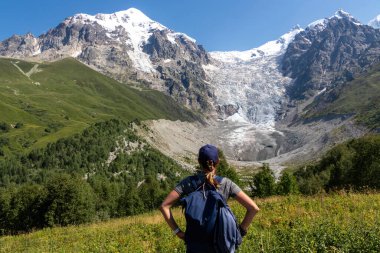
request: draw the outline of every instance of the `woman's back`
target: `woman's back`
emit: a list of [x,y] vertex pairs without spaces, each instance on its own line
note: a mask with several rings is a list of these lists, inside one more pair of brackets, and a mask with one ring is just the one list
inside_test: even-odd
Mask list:
[[[180,181],[174,189],[180,196],[180,197],[185,196],[189,194],[195,190],[194,188],[194,184],[198,186],[198,187],[206,181],[206,177],[205,177],[204,173],[200,172],[195,175],[187,177]],[[216,189],[225,199],[226,201],[231,197],[235,197],[241,190],[241,188],[228,178],[224,177],[222,177],[219,183],[219,179],[218,181],[218,185]],[[214,176],[214,178],[218,178],[218,176]]]

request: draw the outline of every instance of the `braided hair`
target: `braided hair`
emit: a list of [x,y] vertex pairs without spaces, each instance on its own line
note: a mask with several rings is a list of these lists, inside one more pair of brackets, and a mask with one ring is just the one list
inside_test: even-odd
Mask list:
[[219,183],[214,178],[216,174],[216,167],[219,162],[218,153],[218,149],[214,146],[208,144],[208,145],[203,146],[199,151],[199,155],[198,160],[201,167],[202,171],[205,175],[206,180],[209,184],[214,186],[215,188],[219,187]]

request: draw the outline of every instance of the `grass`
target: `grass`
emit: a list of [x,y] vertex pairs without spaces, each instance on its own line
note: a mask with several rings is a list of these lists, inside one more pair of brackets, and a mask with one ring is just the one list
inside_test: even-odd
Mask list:
[[[254,220],[247,235],[244,239],[239,252],[353,252],[377,252],[380,247],[380,194],[353,194],[341,193],[343,194],[323,195],[308,197],[297,196],[283,197],[275,197],[256,200],[261,210]],[[145,252],[185,252],[184,244],[178,239],[172,236],[171,232],[158,211],[142,215],[93,224],[60,228],[52,228],[16,236],[0,237],[0,252]],[[240,221],[244,214],[244,209],[232,200],[230,204]],[[174,209],[174,215],[183,229],[185,222],[181,209]]]
[[8,133],[0,132],[0,136],[10,139],[10,146],[2,148],[6,155],[10,155],[17,151],[26,151],[43,146],[60,138],[69,136],[79,132],[92,123],[113,118],[117,118],[127,121],[135,119],[145,120],[166,118],[164,119],[192,121],[199,119],[192,112],[180,106],[171,98],[160,92],[146,89],[141,91],[107,77],[70,58],[50,63],[41,63],[38,67],[39,71],[31,75],[30,79],[12,64],[17,64],[24,72],[28,72],[36,64],[18,60],[0,58],[0,122],[14,125],[19,122],[23,123],[23,127],[18,129],[11,129]]
[[380,97],[380,65],[377,65],[367,73],[360,76],[352,81],[347,83],[343,88],[336,99],[330,103],[327,107],[323,109],[323,112],[319,112],[313,115],[309,115],[307,117],[329,115],[346,115],[355,114],[355,118],[358,123],[365,125],[373,129],[380,128],[380,103],[379,105]]

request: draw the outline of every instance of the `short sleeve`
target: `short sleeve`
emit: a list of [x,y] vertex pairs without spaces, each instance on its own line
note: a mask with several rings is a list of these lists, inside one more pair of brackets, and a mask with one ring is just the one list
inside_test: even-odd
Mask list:
[[230,196],[235,197],[236,197],[237,194],[241,191],[242,191],[240,187],[232,181],[230,179],[231,184],[230,191]]
[[241,190],[241,189],[238,185],[228,178],[224,178],[225,182],[222,181],[222,185],[224,182],[224,190],[223,188],[224,194],[227,198],[228,199],[230,197],[236,197],[236,196]]
[[193,189],[192,190],[192,186],[191,177],[188,177],[184,179],[177,184],[174,189],[180,196],[189,194]]

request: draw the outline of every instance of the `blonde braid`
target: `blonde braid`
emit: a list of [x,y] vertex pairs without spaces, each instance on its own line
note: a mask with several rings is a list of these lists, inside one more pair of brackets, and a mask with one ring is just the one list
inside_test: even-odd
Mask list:
[[211,185],[212,185],[217,188],[219,186],[217,181],[214,179],[216,168],[215,170],[214,164],[212,160],[208,160],[207,163],[207,168],[205,165],[204,170],[206,181]]

